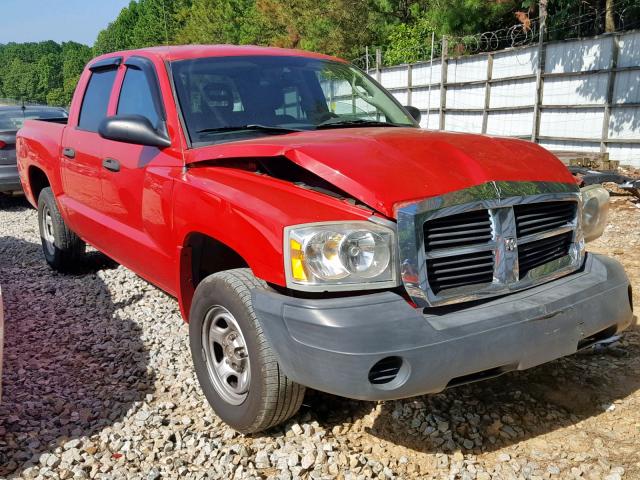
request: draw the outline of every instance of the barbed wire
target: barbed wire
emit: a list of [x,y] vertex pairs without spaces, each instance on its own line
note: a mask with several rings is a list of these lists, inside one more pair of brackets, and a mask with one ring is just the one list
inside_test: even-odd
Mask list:
[[[448,43],[448,51],[457,55],[491,52],[508,48],[522,47],[537,42],[539,38],[540,17],[529,18],[524,22],[500,29],[471,35],[445,36]],[[591,11],[559,21],[552,21],[546,32],[549,35],[560,32],[566,32],[592,36],[602,30],[605,13],[603,9],[591,6]],[[408,47],[404,49],[392,48],[393,57],[411,58],[415,61],[427,61],[430,57],[433,49],[433,57],[440,57],[442,48],[442,37],[431,45],[429,41],[430,34],[425,40],[424,46],[417,47]],[[615,0],[611,5],[616,19],[617,31],[622,31],[640,25],[640,20],[637,15],[632,15],[640,8],[635,5],[629,5],[628,0]],[[375,53],[371,52],[353,60],[354,64],[364,70],[375,68],[376,62]]]

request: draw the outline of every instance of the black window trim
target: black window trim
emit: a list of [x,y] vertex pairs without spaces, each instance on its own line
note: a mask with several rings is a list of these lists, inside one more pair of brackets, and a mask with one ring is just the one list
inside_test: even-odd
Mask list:
[[[159,81],[157,73],[152,61],[148,57],[134,56],[130,56],[124,63],[127,69],[131,68],[142,71],[145,74],[152,98],[153,103],[159,118],[161,125],[160,127],[166,129],[166,122],[167,118],[161,94]],[[117,108],[119,108],[121,94],[123,85],[126,80],[126,72],[122,84],[118,93],[118,103]]]
[[99,60],[89,65],[89,69],[91,72],[95,72],[113,69],[117,69],[122,62],[123,58],[121,55],[116,57],[110,57],[105,59]]
[[[77,124],[75,128],[77,130],[85,132],[98,134],[98,132],[93,130],[89,130],[80,126],[80,122],[82,117],[82,112],[84,108],[84,104],[91,80],[94,74],[103,73],[113,70],[116,71],[121,63],[122,57],[114,57],[118,61],[106,64],[102,64],[102,63],[113,59],[108,59],[96,63],[98,63],[97,69],[93,69],[93,66],[89,67],[91,74],[85,86],[82,96],[82,100],[80,104],[80,108],[78,114]],[[109,94],[109,101],[113,93],[113,89],[115,85],[115,81],[117,78],[117,72]],[[108,103],[107,105],[107,112],[108,110]]]
[[182,129],[182,134],[185,139],[187,149],[192,149],[192,143],[189,132],[187,128],[185,119],[183,115],[181,106],[179,102],[177,91],[173,75],[173,70],[171,62],[172,61],[166,60],[164,61],[166,72],[168,76],[171,88],[171,91],[178,115],[179,122]]

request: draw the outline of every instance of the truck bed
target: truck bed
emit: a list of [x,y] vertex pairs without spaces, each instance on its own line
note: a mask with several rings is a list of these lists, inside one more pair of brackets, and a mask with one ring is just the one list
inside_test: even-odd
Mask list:
[[[18,155],[20,165],[21,158],[29,158],[30,164],[42,170],[48,177],[52,187],[55,191],[59,185],[60,165],[60,153],[63,134],[66,127],[66,119],[57,119],[41,120],[27,120],[17,134],[16,148],[28,153],[28,155]],[[26,177],[29,173],[19,165],[21,179],[24,185]],[[37,199],[33,199],[29,194],[27,197],[34,206]]]

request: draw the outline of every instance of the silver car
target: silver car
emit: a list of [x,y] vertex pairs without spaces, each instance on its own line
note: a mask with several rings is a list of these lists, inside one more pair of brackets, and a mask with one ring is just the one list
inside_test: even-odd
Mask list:
[[16,138],[16,133],[22,126],[25,120],[36,119],[50,121],[65,121],[68,116],[67,111],[59,107],[35,106],[27,106],[23,107],[15,106],[9,107],[0,107],[0,193],[10,193],[16,191],[22,191],[16,163],[16,152],[15,148]]

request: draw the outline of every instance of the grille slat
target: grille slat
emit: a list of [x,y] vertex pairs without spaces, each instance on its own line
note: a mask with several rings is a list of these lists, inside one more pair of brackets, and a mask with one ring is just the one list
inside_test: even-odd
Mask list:
[[461,286],[490,283],[493,281],[494,257],[492,251],[483,251],[466,254],[461,254],[448,257],[444,257],[433,259],[427,261],[427,269],[429,285],[434,292],[437,293],[442,290]]
[[493,268],[493,260],[481,263],[467,265],[458,267],[448,268],[435,266],[433,270],[435,274],[442,274],[454,272],[459,271],[473,271],[490,267]]
[[[433,232],[447,231],[456,230],[460,230],[460,225],[456,224],[448,224],[443,222],[439,225],[434,225],[430,226],[430,230]],[[482,221],[466,223],[465,226],[466,228],[482,226],[485,227],[490,223],[487,219],[486,221]],[[440,220],[445,220],[444,218]]]
[[518,247],[519,265],[519,278],[521,279],[525,277],[529,271],[552,261],[566,256],[569,252],[573,236],[573,232],[568,232],[563,234],[548,238],[531,242]]
[[521,237],[553,230],[568,224],[574,221],[577,207],[575,202],[545,202],[541,203],[516,205],[513,207],[516,224],[517,237]]
[[442,248],[448,248],[472,245],[485,244],[491,241],[492,237],[492,228],[488,210],[477,210],[435,219],[425,223],[424,228],[424,232],[425,246],[427,250]]

